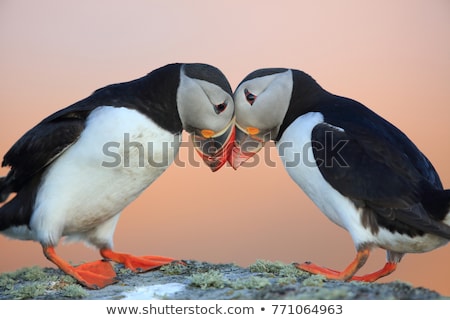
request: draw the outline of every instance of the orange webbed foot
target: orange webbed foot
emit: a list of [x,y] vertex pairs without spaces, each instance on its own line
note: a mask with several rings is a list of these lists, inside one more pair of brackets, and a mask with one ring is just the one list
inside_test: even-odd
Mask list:
[[373,282],[377,280],[390,274],[396,270],[397,264],[391,262],[387,262],[382,269],[379,270],[375,272],[361,276],[354,276],[350,279],[356,281],[369,282]]
[[351,280],[355,273],[364,265],[368,258],[370,254],[370,249],[363,249],[358,251],[356,256],[354,260],[341,272],[319,266],[310,262],[299,264],[294,264],[298,269],[309,272],[313,274],[317,274],[324,275],[327,279],[348,281]]
[[117,282],[116,278],[116,274],[113,268],[109,262],[104,260],[99,260],[92,262],[86,263],[73,267],[73,274],[71,274],[75,279],[83,285],[91,289],[100,289]]
[[143,256],[139,257],[128,254],[120,253],[115,252],[109,249],[103,249],[99,251],[103,257],[122,264],[127,268],[134,272],[139,273],[149,271],[171,263],[177,261],[171,258],[159,256]]
[[325,276],[327,279],[338,280],[345,280],[345,275],[338,271],[320,266],[310,262],[300,263],[294,263],[294,266],[299,269],[313,274],[317,274]]
[[353,281],[374,282],[380,278],[388,275],[395,271],[397,264],[392,262],[387,262],[383,268],[375,272],[361,276],[355,276],[355,273],[364,265],[368,258],[370,253],[370,249],[363,249],[358,251],[356,256],[354,260],[341,272],[323,267],[317,265],[309,262],[304,263],[300,264],[294,264],[298,269],[309,272],[313,274],[319,274],[324,276],[329,279],[349,281]]
[[100,289],[117,282],[116,278],[116,274],[112,266],[108,261],[102,260],[86,263],[76,266],[71,265],[57,255],[53,247],[43,247],[44,253],[47,258],[61,269],[62,271],[76,279],[82,285],[90,289]]

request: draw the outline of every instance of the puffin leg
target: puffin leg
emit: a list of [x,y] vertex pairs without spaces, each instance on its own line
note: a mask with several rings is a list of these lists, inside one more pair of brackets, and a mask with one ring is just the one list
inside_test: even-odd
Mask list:
[[368,258],[370,254],[370,249],[366,249],[358,250],[355,259],[341,272],[319,266],[315,264],[307,262],[300,264],[294,264],[298,269],[309,272],[314,274],[318,274],[323,275],[329,279],[342,280],[353,280],[353,275],[364,265]]
[[379,279],[380,278],[388,275],[395,271],[397,266],[397,263],[389,262],[387,262],[382,269],[379,270],[375,272],[361,276],[354,276],[350,279],[353,280],[367,282],[373,282]]
[[176,260],[166,257],[156,256],[145,256],[139,257],[128,254],[115,252],[108,248],[104,248],[100,250],[100,254],[105,258],[124,265],[127,268],[137,273],[144,272],[151,270],[170,263]]
[[62,270],[62,271],[76,279],[82,285],[90,289],[100,289],[117,281],[115,278],[116,274],[113,268],[109,262],[104,260],[100,260],[82,264],[77,266],[73,266],[57,255],[53,246],[43,246],[43,251],[46,258],[52,262]]

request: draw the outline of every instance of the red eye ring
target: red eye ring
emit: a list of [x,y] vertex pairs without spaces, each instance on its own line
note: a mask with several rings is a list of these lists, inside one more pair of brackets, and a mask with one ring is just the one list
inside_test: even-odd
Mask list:
[[244,91],[245,96],[250,105],[254,105],[253,104],[255,101],[257,97],[256,95],[252,94],[249,90],[245,88]]
[[220,114],[221,112],[225,111],[225,110],[227,107],[227,103],[225,102],[222,103],[217,105],[214,105],[214,110],[216,114]]

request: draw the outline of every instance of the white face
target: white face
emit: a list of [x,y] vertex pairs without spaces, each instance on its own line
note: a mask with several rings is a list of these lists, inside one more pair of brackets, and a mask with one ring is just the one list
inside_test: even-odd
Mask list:
[[273,74],[261,77],[251,79],[240,84],[234,94],[236,118],[236,122],[243,130],[249,127],[259,129],[260,132],[268,132],[277,133],[288,109],[292,92],[293,83],[291,70],[286,70],[285,72]]
[[[236,169],[244,162],[250,158],[260,150],[266,142],[276,137],[289,107],[293,85],[292,71],[288,69],[284,71],[278,70],[267,70],[268,72],[278,72],[263,76],[252,78],[241,83],[236,90],[234,94],[236,121],[235,142],[229,160],[232,166]],[[265,72],[266,70],[258,70],[256,72]]]
[[191,133],[193,129],[202,130],[211,130],[215,135],[221,132],[225,129],[232,119],[234,114],[234,104],[232,96],[218,86],[207,81],[187,77],[182,68],[181,72],[179,88],[177,94],[178,109],[184,129]]
[[[218,170],[225,164],[233,146],[234,136],[234,104],[232,96],[218,85],[208,81],[189,77],[182,67],[180,75],[180,81],[177,93],[177,102],[179,115],[184,129],[189,132],[193,140],[194,146],[206,164],[214,171]],[[212,77],[221,77],[223,76],[215,73]],[[198,76],[207,76],[205,73]],[[225,83],[225,79],[221,79]]]

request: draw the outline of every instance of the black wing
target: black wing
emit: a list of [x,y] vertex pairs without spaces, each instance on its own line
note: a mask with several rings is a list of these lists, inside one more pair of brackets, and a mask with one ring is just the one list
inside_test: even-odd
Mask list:
[[18,140],[5,155],[1,166],[10,166],[11,170],[3,183],[8,185],[9,192],[17,192],[31,179],[56,159],[64,150],[75,142],[84,128],[87,115],[87,111],[77,112],[73,108],[65,113],[59,112],[59,116],[50,120],[46,119],[31,129]]
[[56,159],[71,145],[76,142],[85,126],[85,122],[88,112],[85,110],[79,110],[78,111],[76,105],[60,111],[41,122],[26,133],[18,140],[6,154],[1,166],[10,166],[11,168],[7,176],[0,179],[0,202],[4,201],[8,198],[9,194],[15,192],[16,196],[12,200],[0,207],[0,230],[4,230],[11,226],[28,225],[30,220],[38,187],[45,168],[49,165]]
[[131,85],[134,83],[140,84],[143,80],[139,79],[131,82],[111,85],[97,90],[90,96],[54,113],[43,120],[20,138],[5,155],[1,166],[10,166],[11,170],[5,180],[0,184],[0,201],[5,191],[14,192],[18,192],[27,181],[40,172],[60,155],[64,150],[75,142],[79,137],[85,126],[85,122],[91,111],[100,106],[112,106],[119,107],[126,106],[128,100],[133,100],[138,104],[135,91],[129,91],[135,89],[136,85]]
[[429,161],[403,133],[383,119],[362,106],[352,106],[351,110],[341,107],[339,113],[326,112],[325,122],[316,126],[312,132],[312,142],[313,152],[320,171],[331,186],[347,197],[353,200],[356,205],[364,210],[363,223],[369,226],[376,232],[380,225],[390,230],[411,235],[423,234],[428,231],[448,238],[450,229],[424,208],[422,201],[425,194],[433,191],[440,192],[442,188],[438,175]]

